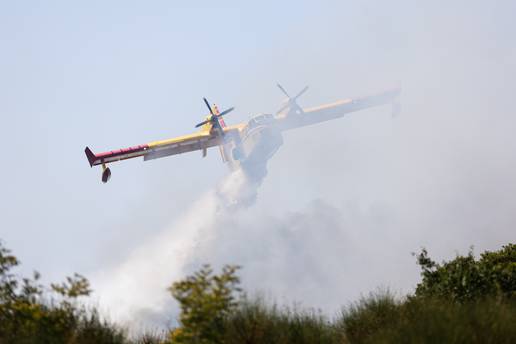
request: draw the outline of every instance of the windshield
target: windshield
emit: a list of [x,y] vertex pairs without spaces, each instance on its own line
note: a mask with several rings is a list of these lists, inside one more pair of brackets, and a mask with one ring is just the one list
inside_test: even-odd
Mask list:
[[263,125],[272,122],[274,118],[272,114],[261,114],[254,117],[249,120],[248,125],[250,129],[260,125]]

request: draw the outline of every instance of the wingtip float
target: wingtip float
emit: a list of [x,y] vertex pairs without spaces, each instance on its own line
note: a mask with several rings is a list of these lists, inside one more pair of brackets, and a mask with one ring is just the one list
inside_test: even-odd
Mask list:
[[203,99],[210,112],[203,121],[194,126],[202,129],[195,133],[170,139],[95,154],[86,146],[85,153],[90,166],[102,165],[102,172],[101,179],[103,183],[108,182],[111,176],[111,171],[107,164],[118,161],[132,158],[143,157],[145,161],[169,156],[194,151],[201,151],[204,158],[207,153],[207,149],[215,146],[219,147],[223,162],[227,163],[231,169],[253,167],[265,168],[267,161],[273,156],[283,143],[282,131],[293,129],[339,118],[349,113],[381,105],[391,104],[393,115],[399,113],[400,109],[399,95],[402,90],[399,86],[380,93],[364,97],[346,99],[312,108],[301,108],[297,103],[297,99],[308,90],[307,86],[294,97],[290,97],[283,87],[278,84],[278,88],[287,96],[284,104],[276,114],[261,114],[253,117],[247,122],[227,127],[222,117],[234,110],[233,106],[219,113],[217,106],[211,105],[204,97]]

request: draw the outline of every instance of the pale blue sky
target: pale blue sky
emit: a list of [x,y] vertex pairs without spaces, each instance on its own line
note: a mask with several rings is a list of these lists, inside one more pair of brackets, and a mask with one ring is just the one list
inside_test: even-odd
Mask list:
[[[87,145],[97,152],[189,133],[206,112],[201,97],[238,110],[228,116],[227,123],[242,121],[259,112],[274,112],[283,98],[274,85],[280,81],[292,94],[307,84],[312,87],[299,103],[309,106],[376,91],[401,81],[403,86],[403,117],[392,122],[388,109],[375,109],[347,119],[286,135],[285,145],[272,161],[255,210],[258,223],[263,214],[278,216],[300,210],[316,198],[337,206],[353,204],[367,212],[378,207],[394,212],[400,230],[390,237],[401,238],[399,261],[413,276],[407,278],[408,284],[417,278],[409,252],[424,244],[444,256],[474,244],[482,248],[493,248],[514,238],[515,175],[514,104],[516,62],[514,2],[313,1],[273,2],[197,2],[182,6],[170,1],[44,1],[4,1],[0,3],[0,142],[3,148],[0,238],[21,258],[27,269],[37,269],[54,280],[72,272],[92,273],[100,267],[123,259],[133,248],[179,216],[205,191],[227,172],[215,150],[204,160],[196,153],[151,162],[131,161],[114,165],[111,183],[101,185],[99,169],[90,169],[82,150]],[[480,223],[490,234],[468,230]],[[436,238],[429,234],[436,226],[444,231]]]

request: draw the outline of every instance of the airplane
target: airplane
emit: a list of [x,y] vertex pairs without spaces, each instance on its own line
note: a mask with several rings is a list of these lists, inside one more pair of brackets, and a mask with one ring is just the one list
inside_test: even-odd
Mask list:
[[401,91],[399,87],[369,96],[340,100],[332,103],[310,108],[301,108],[296,100],[308,90],[308,85],[292,98],[281,85],[276,85],[286,97],[282,106],[275,114],[260,114],[252,117],[248,122],[227,126],[223,117],[235,109],[232,107],[220,112],[216,105],[211,105],[206,98],[202,98],[210,113],[199,123],[194,127],[201,128],[198,132],[188,135],[95,154],[86,146],[85,151],[90,167],[101,165],[102,169],[101,181],[106,184],[111,178],[111,169],[106,165],[117,161],[141,157],[146,161],[193,151],[202,151],[202,157],[206,157],[208,148],[218,146],[220,151],[223,162],[228,164],[231,170],[240,168],[258,177],[262,177],[267,173],[266,166],[268,160],[276,153],[283,143],[283,132],[290,130],[340,118],[349,113],[377,106],[391,104],[393,116],[400,112],[399,96]]

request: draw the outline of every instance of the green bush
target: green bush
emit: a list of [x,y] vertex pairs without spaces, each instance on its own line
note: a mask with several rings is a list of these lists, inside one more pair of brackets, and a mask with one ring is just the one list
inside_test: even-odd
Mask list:
[[399,315],[400,303],[395,299],[394,295],[388,291],[380,291],[376,293],[372,293],[367,297],[362,297],[359,301],[352,304],[343,310],[339,323],[339,327],[342,328],[347,340],[352,343],[359,343],[364,341],[379,331],[386,328],[392,328],[399,320]]
[[199,271],[181,281],[174,283],[170,290],[179,303],[181,311],[180,318],[180,326],[171,332],[170,339],[171,343],[186,343],[190,344],[205,343],[245,343],[249,344],[258,343],[279,343],[283,344],[296,343],[340,343],[343,335],[338,333],[335,327],[319,313],[286,308],[279,309],[275,306],[269,306],[260,299],[250,300],[243,296],[237,299],[239,291],[238,285],[239,281],[235,274],[237,267],[226,266],[220,275],[213,275],[210,267],[206,265]]
[[455,302],[462,302],[478,300],[485,297],[508,298],[516,296],[516,245],[510,243],[497,252],[484,252],[477,261],[471,250],[467,256],[458,256],[451,261],[438,264],[428,257],[427,251],[423,249],[417,257],[417,261],[421,268],[422,281],[418,285],[416,289],[416,295],[420,297],[434,297],[441,298]]
[[513,300],[502,303],[495,299],[484,299],[480,301],[463,303],[447,302],[441,299],[425,298],[410,298],[403,302],[396,302],[388,295],[375,295],[354,306],[352,311],[345,311],[341,319],[340,323],[346,335],[347,342],[354,343],[513,343],[516,338],[516,304]]
[[245,298],[240,301],[237,308],[226,317],[224,323],[224,342],[229,344],[246,343],[250,344],[267,343],[275,344],[314,343],[326,344],[341,343],[343,338],[343,332],[339,332],[338,330],[328,319],[318,312],[285,308],[279,308],[273,305],[269,307],[262,299],[249,300]]
[[95,309],[87,309],[79,304],[77,299],[90,294],[91,290],[88,281],[83,277],[77,274],[60,284],[51,284],[50,288],[44,286],[39,283],[40,275],[35,271],[33,278],[19,278],[11,270],[20,264],[17,258],[10,253],[0,242],[0,343],[65,343],[69,344],[92,343],[126,343],[126,337],[121,329],[102,320]]
[[238,287],[239,279],[236,275],[237,266],[225,266],[220,275],[212,275],[213,271],[209,265],[204,265],[201,270],[181,281],[175,282],[169,289],[174,298],[179,302],[181,313],[179,319],[181,326],[171,333],[171,340],[176,343],[222,343],[223,324],[223,320],[237,305],[235,298],[236,294],[241,290]]
[[377,293],[363,299],[349,307],[344,311],[339,322],[345,333],[347,343],[354,343],[512,343],[516,342],[516,245],[510,244],[495,252],[484,252],[477,261],[471,251],[465,256],[458,256],[451,261],[438,264],[429,257],[425,249],[417,256],[417,262],[421,268],[422,281],[417,286],[415,295],[409,296],[404,300],[397,300],[389,293]]
[[416,256],[420,266],[422,279],[413,294],[403,298],[397,298],[388,291],[374,293],[346,307],[336,319],[330,320],[317,311],[271,305],[258,298],[250,300],[241,293],[236,266],[225,266],[220,274],[214,275],[212,269],[207,265],[193,275],[175,283],[168,289],[180,305],[179,327],[171,331],[168,339],[157,335],[143,335],[131,341],[122,328],[104,320],[94,308],[87,308],[80,302],[81,298],[89,296],[91,292],[88,280],[79,274],[69,277],[62,283],[45,286],[40,283],[40,276],[37,272],[30,278],[22,278],[12,273],[20,261],[0,244],[0,343],[62,343],[71,344],[94,343],[129,343],[156,344],[165,342],[191,344],[244,344],[363,343],[516,343],[516,245],[510,243],[497,252],[483,252],[477,260],[472,252],[438,264],[430,258],[426,249]]

